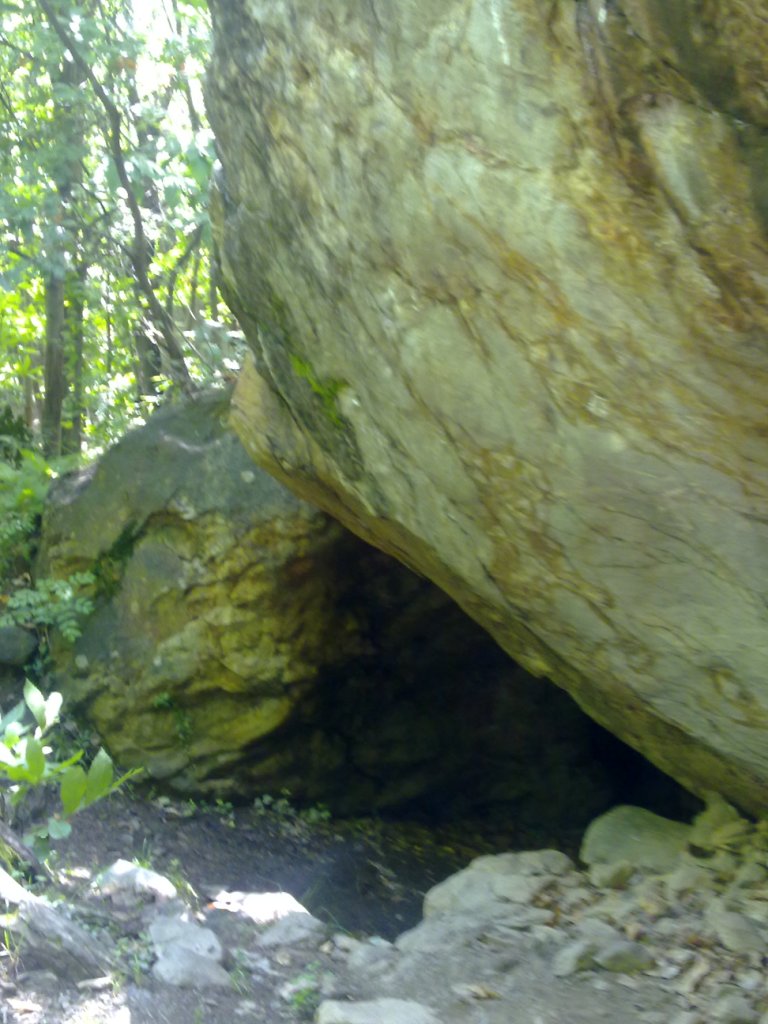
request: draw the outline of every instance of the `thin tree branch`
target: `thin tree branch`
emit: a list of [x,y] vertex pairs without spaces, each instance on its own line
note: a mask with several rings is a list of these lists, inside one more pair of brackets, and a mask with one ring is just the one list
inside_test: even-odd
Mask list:
[[[195,106],[193,96],[188,81],[182,72],[178,72],[177,76],[179,87],[185,98],[190,119],[190,124],[194,133],[197,134],[200,130],[202,126],[202,121]],[[171,0],[171,7],[175,22],[175,31],[180,38],[182,34],[182,19],[178,7],[177,0]],[[170,15],[168,17],[169,23],[174,29]]]
[[0,36],[0,45],[24,57],[28,61],[34,61],[35,59],[33,54],[29,51],[12,43],[7,36]]
[[204,228],[204,224],[198,224],[189,237],[184,250],[176,262],[170,274],[167,287],[166,310],[170,317],[173,313],[173,305],[176,282],[180,273],[190,258],[193,252],[198,248],[203,236]]

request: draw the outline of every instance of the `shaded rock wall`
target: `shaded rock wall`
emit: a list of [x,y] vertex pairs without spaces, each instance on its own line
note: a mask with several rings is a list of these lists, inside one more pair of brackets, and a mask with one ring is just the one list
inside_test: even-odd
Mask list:
[[19,626],[0,626],[0,708],[6,711],[17,701],[23,678],[23,668],[33,657],[37,648],[36,638],[33,633]]
[[527,668],[566,687],[589,713],[695,791],[717,789],[748,809],[768,807],[767,679],[768,477],[765,396],[768,392],[766,190],[766,0],[668,3],[658,0],[508,0],[391,0],[212,0],[216,44],[209,78],[208,105],[222,160],[214,202],[217,238],[229,301],[245,328],[254,356],[236,392],[236,427],[255,458],[290,486],[445,588]]
[[44,519],[39,573],[63,576],[90,568],[98,578],[97,605],[73,651],[57,646],[53,684],[90,720],[122,767],[145,766],[150,776],[183,793],[244,798],[289,788],[296,800],[327,802],[338,813],[421,805],[447,812],[502,805],[514,809],[518,821],[582,825],[615,796],[614,768],[594,758],[598,730],[564,694],[556,693],[521,670],[437,588],[346,531],[320,511],[300,501],[253,464],[233,432],[225,426],[229,396],[216,391],[159,411],[144,428],[133,431],[86,473],[61,480],[52,491]]

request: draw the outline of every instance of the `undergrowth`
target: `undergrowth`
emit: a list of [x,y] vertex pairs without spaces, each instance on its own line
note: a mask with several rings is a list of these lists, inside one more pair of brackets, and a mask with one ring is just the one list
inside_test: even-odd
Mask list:
[[[50,840],[66,837],[71,831],[70,819],[79,811],[113,792],[136,774],[136,769],[116,778],[112,760],[105,750],[99,749],[87,769],[83,764],[84,750],[76,750],[60,761],[54,759],[52,741],[59,722],[62,699],[61,693],[53,692],[46,696],[28,679],[24,686],[24,698],[5,715],[0,715],[0,799],[1,819],[12,824],[34,792],[44,787],[54,787],[58,790],[59,808],[44,821],[33,823],[27,830],[21,842],[38,858],[46,858],[50,851]],[[6,848],[13,835],[9,829],[5,836],[5,849],[0,842],[0,857],[12,866],[19,856],[19,851]]]
[[64,579],[42,578],[32,581],[32,567],[45,500],[51,483],[59,474],[72,466],[72,458],[50,463],[37,452],[21,445],[16,437],[4,433],[0,438],[0,627],[16,625],[35,633],[44,657],[49,649],[52,631],[58,632],[66,643],[73,643],[80,634],[82,622],[93,610],[92,594],[97,580],[92,572],[75,573]]

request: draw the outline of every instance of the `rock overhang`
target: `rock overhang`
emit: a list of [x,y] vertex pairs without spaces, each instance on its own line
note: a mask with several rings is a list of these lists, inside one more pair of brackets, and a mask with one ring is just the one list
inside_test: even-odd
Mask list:
[[215,225],[227,293],[246,330],[255,359],[238,386],[235,423],[260,464],[355,530],[437,581],[526,667],[565,686],[588,712],[695,791],[718,788],[746,809],[766,807],[765,579],[768,574],[763,396],[768,372],[762,206],[753,184],[755,84],[735,40],[750,18],[736,3],[722,5],[720,36],[707,22],[701,36],[726,52],[735,69],[730,92],[702,90],[688,60],[692,7],[671,27],[650,1],[595,13],[589,5],[446,5],[417,10],[405,2],[379,18],[355,4],[212,4],[217,39],[207,99],[223,162]]

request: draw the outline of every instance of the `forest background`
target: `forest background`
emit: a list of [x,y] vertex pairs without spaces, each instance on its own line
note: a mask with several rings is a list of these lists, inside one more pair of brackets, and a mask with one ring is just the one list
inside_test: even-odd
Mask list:
[[134,424],[140,424],[165,395],[225,379],[238,368],[243,338],[220,300],[207,207],[209,185],[215,158],[213,137],[205,118],[202,91],[210,28],[205,0],[8,0],[0,3],[0,177],[0,493],[0,574],[7,578],[25,569],[30,539],[49,481],[62,471],[95,457]]
[[[44,683],[54,635],[64,644],[75,641],[100,585],[97,567],[63,580],[34,577],[35,546],[47,491],[55,477],[92,461],[134,425],[141,425],[159,402],[226,379],[238,369],[243,341],[235,323],[220,300],[208,212],[208,192],[215,161],[213,138],[204,114],[203,83],[211,28],[204,0],[0,0],[0,552],[0,670],[4,651],[27,650],[23,699],[0,712],[0,861],[38,866],[51,838],[68,834],[68,817],[120,785],[107,752],[97,751],[86,772],[82,749],[72,750],[57,732],[61,694],[44,695],[29,679]],[[45,821],[30,821],[22,843],[13,829],[31,791],[51,783],[60,788],[61,808]]]

